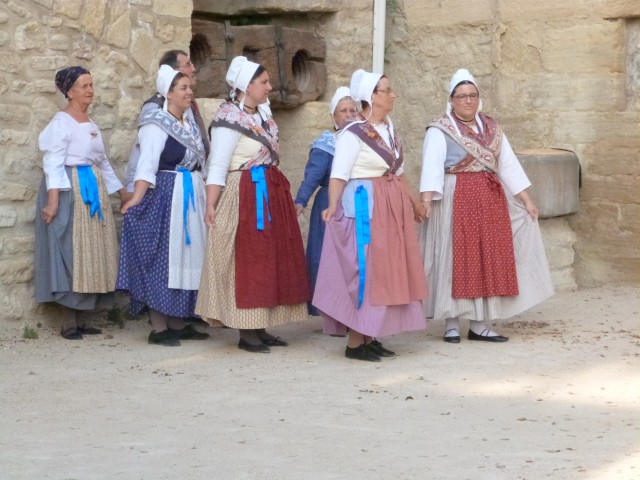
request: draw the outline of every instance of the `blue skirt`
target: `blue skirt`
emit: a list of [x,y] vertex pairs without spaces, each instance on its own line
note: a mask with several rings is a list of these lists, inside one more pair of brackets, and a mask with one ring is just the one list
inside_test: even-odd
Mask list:
[[[312,295],[315,289],[316,282],[322,249],[325,230],[325,223],[322,219],[322,211],[328,208],[328,187],[322,186],[316,194],[310,216],[310,224],[307,245],[306,257],[310,279],[311,289]],[[320,315],[316,307],[315,307],[308,301],[308,311],[310,315],[316,316]]]
[[131,298],[131,314],[140,314],[145,307],[161,312],[166,315],[185,318],[193,316],[197,297],[197,290],[172,289],[168,287],[169,269],[169,239],[173,190],[176,177],[175,173],[158,171],[155,188],[149,188],[140,204],[128,210],[123,220],[119,268],[116,288],[129,294]]

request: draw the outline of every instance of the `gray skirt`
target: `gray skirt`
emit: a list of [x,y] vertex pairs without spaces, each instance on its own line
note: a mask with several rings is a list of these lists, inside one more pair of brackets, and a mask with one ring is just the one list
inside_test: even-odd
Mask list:
[[[74,214],[74,190],[59,191],[59,204],[58,211],[50,224],[46,224],[42,218],[42,209],[47,205],[48,195],[45,179],[43,178],[38,193],[36,204],[35,227],[35,295],[36,301],[41,303],[54,302],[73,309],[82,310],[94,310],[99,300],[109,303],[113,298],[113,294],[87,293],[80,293],[73,291],[73,236]],[[72,170],[69,166],[65,168],[71,182],[72,176]]]
[[553,295],[554,291],[545,251],[537,221],[533,220],[522,205],[505,188],[512,228],[519,296],[500,296],[484,298],[456,299],[452,297],[453,249],[453,198],[457,176],[446,174],[442,200],[432,202],[432,214],[427,223],[422,226],[420,233],[420,245],[423,255],[425,272],[427,276],[430,294],[424,305],[427,318],[437,319],[458,318],[481,321],[485,321],[511,317],[523,312]]

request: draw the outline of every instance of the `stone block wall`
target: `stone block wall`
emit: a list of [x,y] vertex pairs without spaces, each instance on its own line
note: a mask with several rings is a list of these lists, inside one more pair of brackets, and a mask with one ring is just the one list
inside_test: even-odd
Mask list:
[[[42,157],[37,146],[38,135],[54,114],[65,106],[65,101],[54,85],[55,71],[63,67],[78,64],[87,67],[93,75],[96,94],[90,115],[101,128],[109,158],[122,178],[136,131],[135,123],[140,106],[155,90],[155,76],[159,57],[167,50],[177,48],[188,50],[191,39],[191,19],[195,2],[187,0],[0,0],[0,111],[0,168],[3,174],[0,183],[0,321],[54,321],[55,311],[49,307],[36,305],[33,296],[33,260],[35,195],[42,178]],[[271,23],[316,33],[327,40],[328,85],[324,97],[291,111],[276,111],[276,117],[282,136],[282,168],[290,178],[294,195],[300,184],[311,141],[324,130],[331,127],[327,105],[336,87],[348,83],[351,74],[356,68],[371,68],[371,6],[369,0],[354,0],[346,10],[333,13],[339,5],[335,0],[318,0],[311,4],[307,2],[291,3],[291,11],[318,10],[321,14],[274,16]],[[203,98],[200,103],[205,119],[211,119],[220,100]],[[277,14],[283,2],[270,2],[267,14]],[[301,221],[306,236],[307,221],[304,217]]]
[[0,294],[0,320],[33,320],[48,317],[49,309],[37,306],[33,298],[33,260],[35,196],[42,178],[42,158],[37,145],[38,135],[54,114],[65,105],[65,100],[55,87],[54,78],[57,69],[71,65],[82,65],[92,71],[95,88],[95,98],[91,116],[101,128],[107,151],[118,173],[123,174],[135,132],[135,121],[141,104],[155,89],[155,77],[158,59],[164,51],[174,48],[187,49],[191,38],[190,30],[192,7],[191,0],[0,0],[0,109]]
[[476,76],[484,101],[484,110],[500,121],[515,151],[534,148],[562,148],[576,152],[582,167],[581,211],[565,219],[578,236],[575,242],[576,276],[579,286],[589,286],[607,283],[640,283],[640,152],[640,2],[633,0],[578,0],[571,2],[512,0],[479,0],[475,2],[426,0],[395,0],[388,3],[386,67],[400,95],[394,117],[406,141],[409,164],[418,165],[426,122],[444,111],[451,75],[459,68],[467,68]]
[[[385,68],[399,97],[393,119],[405,142],[408,176],[417,187],[424,128],[430,119],[444,111],[448,81],[458,67],[470,68],[480,84],[486,111],[499,119],[516,150],[557,147],[575,151],[582,162],[583,183],[580,214],[540,222],[557,286],[561,289],[584,285],[640,282],[640,207],[637,194],[640,163],[640,3],[634,0],[578,0],[571,2],[508,0],[447,1],[429,0],[388,0]],[[0,320],[33,320],[47,317],[49,312],[33,302],[33,229],[35,194],[42,176],[37,136],[55,112],[64,106],[64,99],[55,90],[53,79],[56,69],[75,63],[92,70],[97,94],[91,115],[101,128],[110,158],[119,173],[123,173],[135,132],[135,121],[141,102],[154,91],[157,62],[162,52],[174,48],[188,49],[191,38],[191,17],[195,4],[205,4],[206,0],[0,0],[0,168],[3,174],[0,183]],[[281,132],[282,168],[291,180],[293,195],[300,184],[311,141],[323,130],[332,127],[326,107],[336,86],[348,85],[351,73],[358,68],[371,69],[372,4],[371,0],[294,2],[270,1],[264,3],[270,23],[312,32],[326,40],[327,89],[323,97],[292,110],[274,112]],[[205,118],[212,118],[218,100],[201,101]],[[305,14],[295,14],[296,4],[307,9]],[[284,3],[291,4],[287,15],[279,10]],[[306,235],[306,217],[301,223]]]

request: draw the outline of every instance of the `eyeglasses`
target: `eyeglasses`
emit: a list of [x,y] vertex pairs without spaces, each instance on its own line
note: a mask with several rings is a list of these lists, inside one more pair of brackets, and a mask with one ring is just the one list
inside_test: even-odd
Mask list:
[[463,102],[469,100],[473,102],[477,101],[479,98],[479,94],[477,93],[472,93],[474,94],[470,94],[464,95],[466,94],[455,95],[453,98],[459,101]]
[[389,95],[393,93],[393,89],[389,87],[390,88],[384,89],[380,89],[376,88],[374,91],[374,93],[385,93]]

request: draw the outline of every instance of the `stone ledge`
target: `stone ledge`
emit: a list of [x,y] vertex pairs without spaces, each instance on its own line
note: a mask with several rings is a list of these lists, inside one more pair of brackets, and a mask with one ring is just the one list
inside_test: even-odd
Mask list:
[[518,151],[517,156],[532,184],[531,191],[534,200],[539,209],[541,218],[548,218],[577,212],[580,204],[579,192],[580,170],[580,164],[575,153],[567,150],[546,149]]
[[266,14],[307,13],[331,13],[339,11],[343,8],[343,2],[336,0],[298,0],[294,1],[274,0],[221,0],[214,2],[206,0],[194,0],[193,5],[194,13],[204,13],[224,16]]

